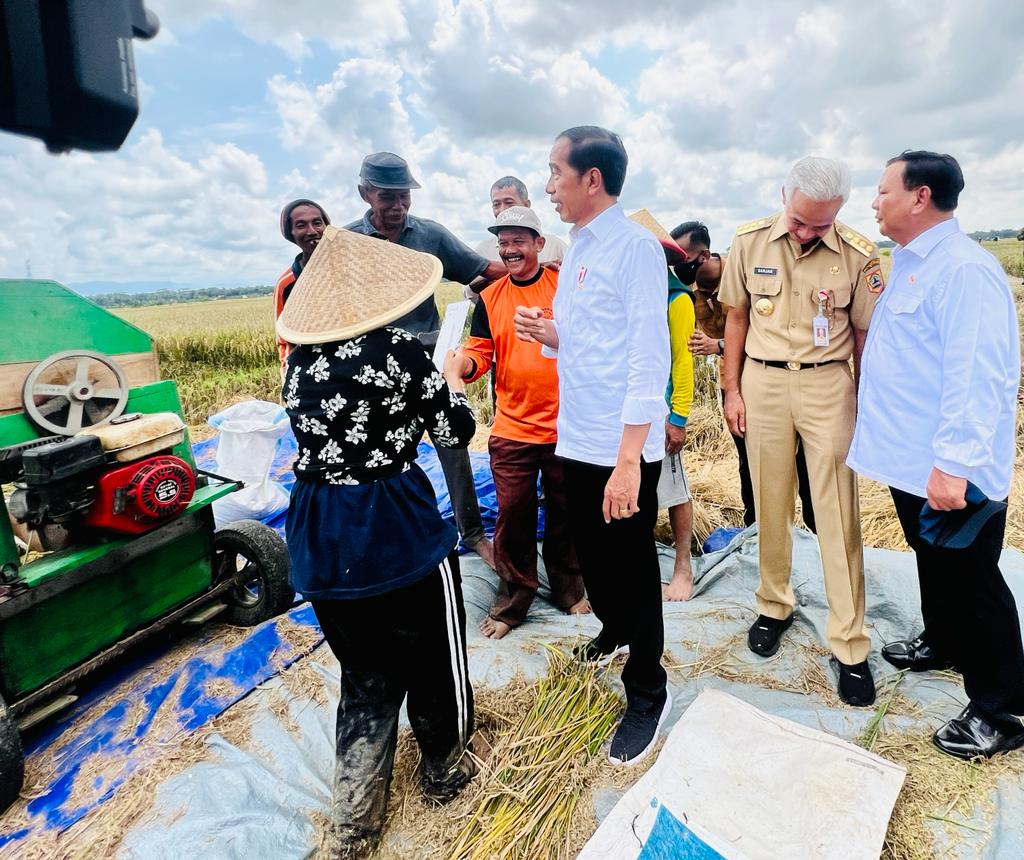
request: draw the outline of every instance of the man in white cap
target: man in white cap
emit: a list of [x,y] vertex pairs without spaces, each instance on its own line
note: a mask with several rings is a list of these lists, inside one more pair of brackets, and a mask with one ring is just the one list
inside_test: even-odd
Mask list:
[[513,322],[517,305],[551,308],[558,283],[558,274],[537,261],[545,245],[539,218],[531,208],[516,206],[503,209],[489,229],[497,238],[499,252],[510,273],[484,290],[473,316],[471,335],[463,353],[462,376],[468,384],[484,375],[492,365],[496,368],[497,411],[488,444],[498,509],[494,546],[499,585],[493,604],[479,627],[484,635],[498,640],[523,622],[539,586],[536,538],[538,518],[537,481],[540,476],[544,489],[545,533],[542,552],[553,604],[570,613],[589,612],[579,567],[569,534],[563,462],[555,455],[558,406],[558,378],[555,362],[541,355],[540,344],[517,339]]

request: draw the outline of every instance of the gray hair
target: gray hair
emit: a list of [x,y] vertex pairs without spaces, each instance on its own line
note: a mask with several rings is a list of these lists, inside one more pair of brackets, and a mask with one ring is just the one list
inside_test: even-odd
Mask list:
[[518,197],[524,201],[529,201],[528,189],[524,183],[516,177],[509,175],[501,178],[494,182],[491,187],[491,193],[499,189],[510,188],[516,193]]
[[791,201],[795,191],[799,190],[813,201],[820,202],[841,198],[845,204],[849,197],[851,188],[851,175],[849,167],[843,162],[835,159],[812,156],[807,156],[796,162],[790,170],[785,183],[786,200]]

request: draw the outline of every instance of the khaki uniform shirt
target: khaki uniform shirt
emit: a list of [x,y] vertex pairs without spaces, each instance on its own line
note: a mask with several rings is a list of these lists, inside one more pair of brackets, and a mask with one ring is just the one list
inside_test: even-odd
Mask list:
[[[807,252],[788,234],[782,212],[741,226],[735,235],[719,292],[719,301],[731,307],[750,309],[750,325],[746,340],[746,355],[759,360],[811,363],[850,359],[854,348],[853,328],[867,330],[876,300],[884,287],[876,245],[839,221]],[[814,346],[813,318],[819,315],[819,291],[827,292],[823,313],[828,321],[828,346]]]

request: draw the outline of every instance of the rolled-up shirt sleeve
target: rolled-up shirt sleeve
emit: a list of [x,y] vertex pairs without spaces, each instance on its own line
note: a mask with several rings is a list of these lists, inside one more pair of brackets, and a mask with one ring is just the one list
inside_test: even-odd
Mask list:
[[633,242],[622,262],[622,299],[625,312],[627,379],[626,395],[622,407],[621,418],[622,424],[639,425],[662,421],[668,411],[665,394],[671,368],[667,307],[667,275],[664,252],[653,238]]
[[1019,345],[1004,342],[1017,336],[1005,321],[1013,312],[1007,308],[1006,285],[996,283],[994,274],[983,266],[965,263],[957,267],[942,290],[936,292],[934,306],[941,339],[942,385],[938,425],[932,441],[935,467],[951,475],[970,478],[972,469],[990,463],[995,455],[996,426],[990,417],[998,414],[1006,397],[1007,379],[1016,377],[1016,370],[1006,365],[1005,355],[1012,355]]

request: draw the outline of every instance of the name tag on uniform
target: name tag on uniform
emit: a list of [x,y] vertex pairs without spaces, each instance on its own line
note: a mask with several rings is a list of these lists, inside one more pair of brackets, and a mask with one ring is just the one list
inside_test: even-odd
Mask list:
[[830,344],[829,337],[829,326],[827,317],[820,314],[814,317],[812,322],[814,343],[815,347],[826,347]]
[[754,266],[754,275],[763,275],[774,276],[778,274],[778,269],[773,267]]

